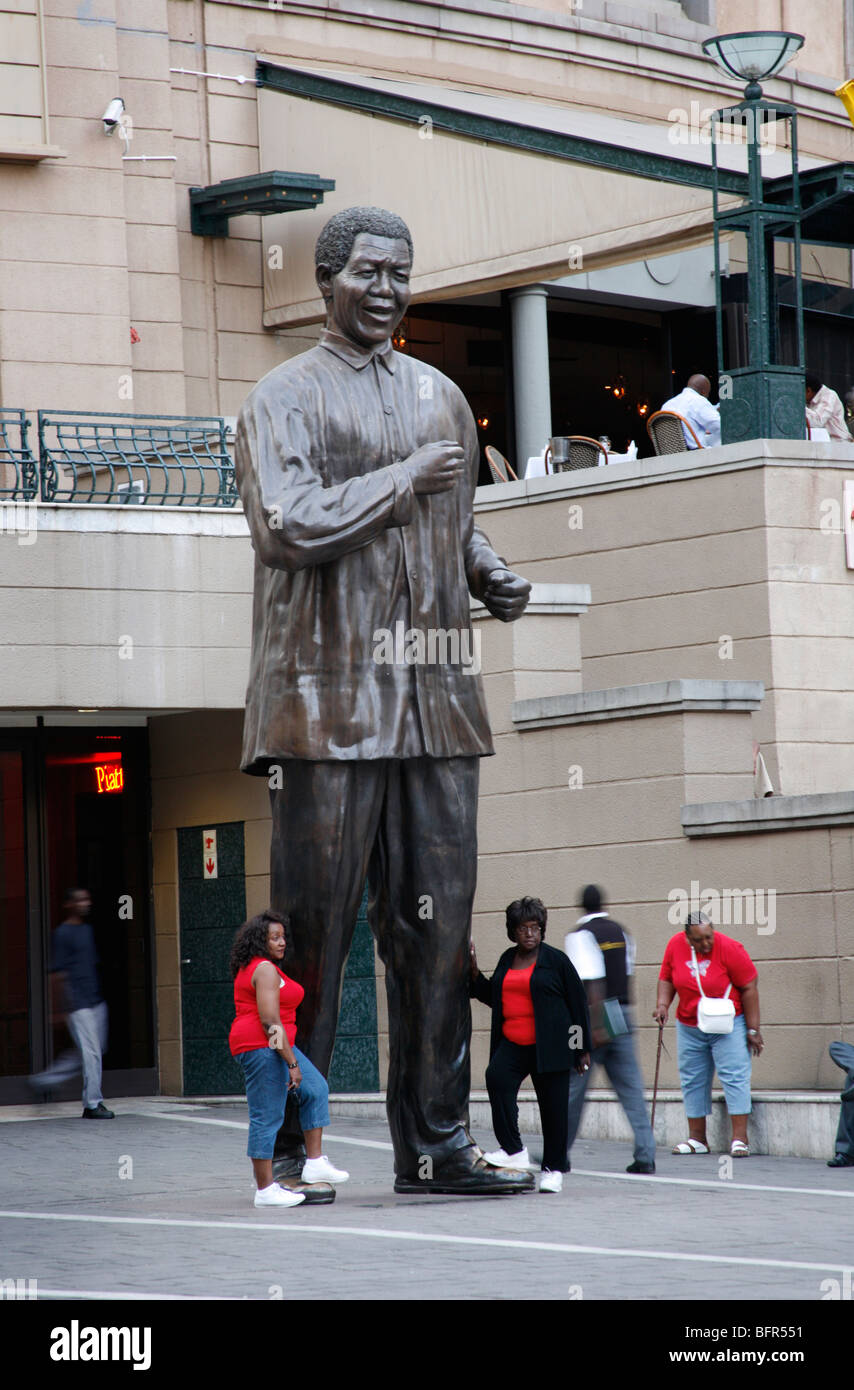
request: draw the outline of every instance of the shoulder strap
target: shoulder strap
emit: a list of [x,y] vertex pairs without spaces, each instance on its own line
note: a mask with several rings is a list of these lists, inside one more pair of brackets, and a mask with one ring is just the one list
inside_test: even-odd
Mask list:
[[[707,998],[703,989],[695,951],[692,944],[691,950],[698,987],[703,998]],[[724,999],[728,998],[732,989],[732,983],[731,980],[722,998]]]
[[691,953],[694,967],[694,971],[699,990],[703,998],[706,998],[703,988],[696,955],[693,945],[691,945]]

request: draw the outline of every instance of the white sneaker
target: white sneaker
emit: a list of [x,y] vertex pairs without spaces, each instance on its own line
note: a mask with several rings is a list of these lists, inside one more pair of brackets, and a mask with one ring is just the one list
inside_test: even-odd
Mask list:
[[306,1196],[302,1193],[294,1193],[283,1188],[274,1182],[266,1188],[257,1190],[254,1199],[254,1207],[291,1207],[302,1203]]
[[301,1180],[305,1183],[325,1182],[332,1184],[343,1184],[349,1179],[349,1172],[335,1168],[324,1154],[323,1155],[315,1159],[307,1159],[302,1169]]
[[512,1155],[508,1155],[503,1149],[483,1154],[484,1160],[492,1166],[513,1169],[526,1169],[531,1167],[528,1154],[527,1147]]
[[563,1173],[549,1170],[543,1170],[540,1177],[539,1184],[539,1192],[552,1192],[557,1193],[562,1190],[563,1182]]

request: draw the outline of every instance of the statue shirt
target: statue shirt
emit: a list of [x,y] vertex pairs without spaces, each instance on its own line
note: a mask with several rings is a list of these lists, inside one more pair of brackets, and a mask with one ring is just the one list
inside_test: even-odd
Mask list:
[[[366,349],[327,331],[318,346],[272,370],[251,391],[239,416],[235,449],[237,479],[255,550],[252,650],[241,767],[260,776],[281,759],[326,760],[477,756],[493,751],[469,614],[469,593],[482,599],[491,572],[505,566],[474,522],[472,505],[480,454],[473,416],[460,390],[436,369],[390,349]],[[463,445],[469,472],[450,492],[416,495],[402,461],[424,444],[451,439]]]

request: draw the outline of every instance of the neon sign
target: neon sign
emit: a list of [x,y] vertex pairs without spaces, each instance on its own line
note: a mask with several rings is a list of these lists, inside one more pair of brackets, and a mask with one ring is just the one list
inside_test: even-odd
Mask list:
[[121,763],[110,765],[96,765],[97,793],[114,793],[123,791],[123,769]]

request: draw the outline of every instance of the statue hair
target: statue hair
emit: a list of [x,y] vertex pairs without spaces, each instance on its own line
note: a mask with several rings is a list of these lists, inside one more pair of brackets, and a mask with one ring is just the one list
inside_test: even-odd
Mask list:
[[411,259],[413,255],[413,244],[410,231],[401,217],[386,210],[371,206],[358,206],[345,209],[335,214],[326,222],[317,240],[315,251],[315,265],[327,265],[333,275],[339,273],[347,263],[356,237],[362,232],[394,239],[402,239],[407,243]]

